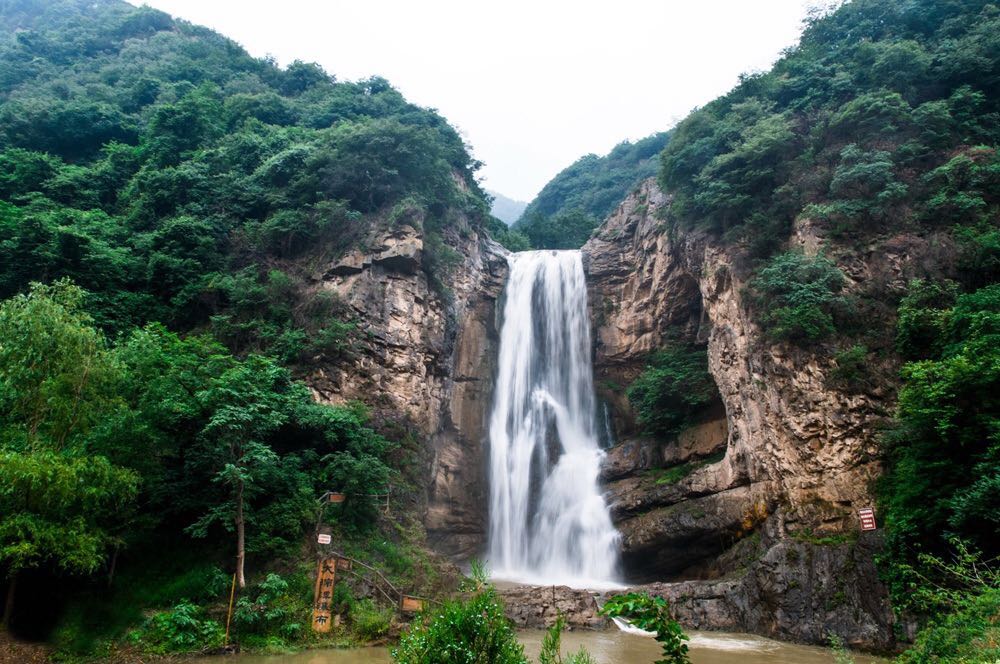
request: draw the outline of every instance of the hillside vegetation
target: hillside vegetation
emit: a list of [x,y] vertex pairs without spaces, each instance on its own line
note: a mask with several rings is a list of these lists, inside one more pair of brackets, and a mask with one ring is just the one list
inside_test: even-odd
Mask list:
[[[1000,154],[1000,5],[982,0],[856,0],[809,22],[801,40],[768,72],[744,77],[735,89],[691,114],[675,128],[661,158],[660,184],[673,198],[666,218],[668,233],[704,230],[743,250],[753,271],[749,294],[754,314],[772,343],[796,345],[806,352],[835,354],[840,389],[863,389],[873,362],[889,360],[901,366],[898,410],[890,430],[882,436],[886,472],[878,489],[887,536],[881,568],[897,608],[931,621],[908,661],[994,661],[997,654],[996,556],[1000,555],[1000,372]],[[940,250],[922,277],[902,289],[872,282],[847,293],[845,272],[824,253],[848,257],[887,238],[908,235],[927,237]],[[786,250],[796,221],[812,223],[827,244],[816,257]]]
[[585,155],[555,176],[527,207],[513,228],[527,237],[535,249],[569,249],[581,247],[601,222],[639,182],[656,174],[658,169],[657,156],[669,140],[669,132],[662,132],[632,143],[627,141],[620,143],[607,156]]
[[[376,433],[364,406],[319,406],[296,376],[300,364],[349,358],[360,341],[352,316],[335,298],[311,292],[304,274],[362,241],[370,229],[402,215],[424,227],[426,276],[443,291],[457,228],[496,226],[473,174],[478,166],[454,129],[438,115],[409,103],[383,79],[341,83],[316,65],[296,61],[286,68],[252,57],[227,38],[152,10],[113,0],[13,0],[0,6],[0,299],[0,568],[8,600],[4,618],[21,632],[49,638],[65,653],[109,653],[131,629],[140,648],[163,652],[197,649],[220,641],[219,617],[210,608],[225,598],[235,559],[238,585],[248,584],[235,623],[247,643],[279,645],[307,639],[311,589],[299,556],[305,534],[315,527],[317,496],[334,487],[353,496],[328,512],[341,538],[403,583],[431,583],[407,516],[390,532],[380,532],[372,494],[409,485],[401,468],[413,449],[404,432],[383,421]],[[389,618],[339,590],[339,611],[353,609],[357,639],[378,638]]]

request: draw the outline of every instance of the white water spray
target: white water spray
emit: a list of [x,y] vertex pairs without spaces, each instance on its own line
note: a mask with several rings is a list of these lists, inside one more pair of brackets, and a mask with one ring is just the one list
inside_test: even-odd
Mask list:
[[496,577],[537,584],[595,588],[615,586],[619,536],[612,524],[607,506],[597,483],[603,453],[598,444],[586,287],[581,257],[579,251],[534,251],[517,253],[510,258],[494,403],[490,421],[490,523],[489,562]]

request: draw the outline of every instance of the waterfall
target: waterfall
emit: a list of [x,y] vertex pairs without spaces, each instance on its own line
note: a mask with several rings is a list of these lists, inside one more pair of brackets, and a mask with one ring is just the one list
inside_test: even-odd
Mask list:
[[496,577],[537,584],[597,588],[615,585],[619,539],[597,481],[603,454],[598,442],[598,421],[593,382],[586,287],[580,251],[532,251],[513,254],[510,259],[493,407],[489,427],[490,455],[490,517],[489,562]]

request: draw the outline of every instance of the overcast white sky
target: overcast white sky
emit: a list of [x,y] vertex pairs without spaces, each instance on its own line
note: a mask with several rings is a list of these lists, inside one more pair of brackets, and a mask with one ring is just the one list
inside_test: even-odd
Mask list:
[[766,69],[784,48],[796,43],[810,0],[148,0],[144,3],[225,34],[257,56],[273,55],[282,66],[296,59],[318,62],[342,81],[382,75],[414,103],[438,109],[461,132],[485,166],[480,173],[488,188],[528,202],[553,175],[586,153],[604,154],[623,139],[636,139],[670,127],[690,111],[733,87],[740,73]]

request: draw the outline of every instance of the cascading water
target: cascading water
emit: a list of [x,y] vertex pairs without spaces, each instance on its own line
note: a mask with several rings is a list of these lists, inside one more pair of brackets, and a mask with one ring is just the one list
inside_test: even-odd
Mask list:
[[512,254],[506,293],[494,403],[490,421],[490,527],[489,560],[495,576],[524,582],[595,588],[615,585],[619,539],[597,481],[603,453],[598,444],[596,404],[593,383],[586,287],[580,251],[533,251]]

